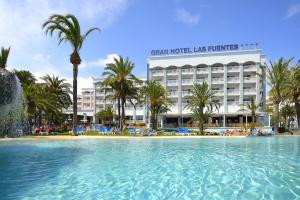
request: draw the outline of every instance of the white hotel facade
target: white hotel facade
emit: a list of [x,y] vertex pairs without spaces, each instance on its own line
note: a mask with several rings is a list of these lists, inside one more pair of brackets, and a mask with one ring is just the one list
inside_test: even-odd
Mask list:
[[[148,58],[147,77],[138,77],[146,82],[147,79],[157,81],[167,90],[168,95],[172,102],[169,112],[161,116],[160,125],[166,127],[184,126],[191,121],[190,115],[190,111],[184,108],[187,103],[186,97],[194,84],[197,83],[207,82],[215,93],[215,101],[221,105],[220,110],[215,112],[209,123],[221,127],[234,126],[234,124],[238,124],[250,122],[251,118],[247,112],[240,111],[249,102],[251,97],[255,98],[256,103],[265,106],[266,94],[265,66],[266,57],[260,49],[242,50],[237,50],[231,51],[217,51],[201,53],[187,53],[171,55],[153,55]],[[105,99],[104,92],[101,92],[101,88],[100,83],[104,78],[94,78],[93,90],[89,93],[91,96],[91,109],[89,113],[93,113],[93,122],[98,124],[98,120],[94,115],[107,106],[112,106],[117,112],[115,102]],[[136,109],[128,103],[126,106],[126,117],[129,122],[141,122],[148,123],[149,115],[146,105],[137,105]],[[267,126],[269,121],[264,113],[259,111],[257,114],[257,121]],[[256,75],[261,73],[263,76]]]

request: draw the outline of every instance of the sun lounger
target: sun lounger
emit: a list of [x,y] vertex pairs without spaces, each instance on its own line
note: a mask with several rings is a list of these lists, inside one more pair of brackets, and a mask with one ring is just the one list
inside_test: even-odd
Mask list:
[[106,133],[106,128],[104,127],[100,127],[99,132],[102,136],[103,135]]
[[81,127],[77,127],[76,130],[77,134],[82,135],[84,134],[84,132],[82,128]]
[[135,129],[133,128],[129,128],[129,131],[130,135],[134,135],[135,133]]

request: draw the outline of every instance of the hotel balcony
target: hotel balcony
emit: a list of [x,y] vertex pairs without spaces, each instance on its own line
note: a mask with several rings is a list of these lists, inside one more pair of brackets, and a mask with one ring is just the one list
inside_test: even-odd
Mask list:
[[244,77],[244,82],[248,82],[246,83],[252,82],[252,83],[257,81],[256,77]]
[[223,73],[224,72],[224,68],[222,67],[212,67],[211,70],[212,68],[212,73]]
[[173,69],[171,70],[167,70],[167,75],[178,75],[178,70],[177,69]]
[[161,85],[165,84],[164,83],[164,81],[157,81],[157,80],[155,82],[160,84]]
[[178,86],[178,81],[176,80],[168,80],[167,82],[167,86]]
[[185,85],[192,85],[193,84],[193,80],[191,79],[182,79],[182,83],[180,84]]
[[197,79],[196,82],[198,84],[202,84],[203,82],[207,82],[207,79],[205,78],[201,79]]
[[168,94],[169,97],[178,97],[178,95],[177,91],[169,91]]
[[154,70],[156,71],[152,71],[152,76],[163,76],[164,74],[163,70]]
[[194,69],[192,68],[190,69],[181,69],[182,74],[194,74]]
[[181,96],[182,94],[182,98],[183,97],[190,95],[190,92],[188,91],[182,91]]
[[252,71],[256,72],[257,70],[257,66],[255,65],[247,65],[249,66],[244,66],[244,71]]
[[240,67],[238,66],[233,66],[235,67],[232,66],[230,67],[228,67],[227,70],[229,72],[240,72]]
[[227,78],[227,82],[230,83],[240,83],[240,81],[239,77],[229,77],[231,78]]
[[224,79],[222,78],[212,78],[212,84],[220,84],[224,82]]
[[196,73],[199,74],[208,73],[208,68],[197,68]]
[[228,95],[239,95],[240,93],[241,92],[237,89],[228,89],[227,92]]
[[256,90],[254,89],[244,89],[244,95],[256,95]]
[[224,91],[222,90],[216,90],[212,89],[216,96],[220,96],[224,95]]
[[227,101],[227,105],[230,106],[238,106],[239,105],[239,101]]

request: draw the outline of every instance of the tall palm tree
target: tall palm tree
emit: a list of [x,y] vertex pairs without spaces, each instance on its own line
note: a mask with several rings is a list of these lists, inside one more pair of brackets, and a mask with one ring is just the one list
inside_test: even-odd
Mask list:
[[286,60],[282,58],[279,59],[274,62],[270,62],[270,66],[267,66],[266,69],[267,78],[268,82],[271,87],[271,92],[273,95],[272,99],[273,97],[274,113],[273,111],[274,117],[273,115],[274,123],[274,128],[275,134],[279,134],[279,104],[288,96],[283,92],[286,87],[288,87],[289,80],[288,79],[289,70],[288,70],[290,62],[292,61],[292,57]]
[[246,108],[241,109],[238,111],[245,111],[250,113],[251,114],[252,122],[250,128],[250,133],[252,133],[252,131],[255,127],[256,119],[256,114],[257,110],[261,107],[257,104],[256,104],[255,100],[252,96],[250,99],[250,101],[251,102],[247,103]]
[[169,98],[167,97],[167,93],[164,87],[155,81],[151,80],[153,81],[148,81],[145,86],[142,87],[141,92],[143,94],[145,101],[148,97],[149,103],[150,116],[152,127],[153,129],[157,129],[157,126],[158,116],[169,111],[170,102],[171,102]]
[[296,112],[297,118],[298,127],[300,127],[300,63],[298,63],[295,67],[291,69],[288,79],[289,81],[288,87],[285,88],[285,93],[287,93],[288,97],[294,104]]
[[[116,99],[118,104],[118,108],[119,126],[122,130],[124,119],[125,121],[125,110],[126,100],[128,100],[128,97],[133,93],[132,91],[136,89],[135,84],[140,84],[141,82],[134,74],[133,76],[134,63],[130,62],[128,58],[124,59],[121,55],[119,58],[114,58],[114,62],[112,63],[107,64],[102,75],[106,77],[104,81],[102,82],[102,86],[108,90],[112,91],[114,94],[114,99]],[[122,109],[122,112],[120,112],[120,109]]]
[[3,47],[1,48],[0,59],[0,69],[5,69],[6,67],[9,54],[10,50],[10,47],[6,49]]
[[187,105],[184,107],[191,110],[192,112],[192,118],[197,121],[199,122],[199,130],[200,134],[204,134],[204,124],[212,114],[214,111],[219,110],[220,104],[214,101],[215,93],[214,93],[206,82],[201,83],[203,84],[194,84],[191,90],[191,95],[190,95],[186,97],[187,101]]
[[73,66],[73,125],[72,129],[73,135],[77,135],[76,131],[77,123],[77,85],[78,67],[81,63],[81,59],[79,53],[84,41],[90,33],[96,30],[100,31],[99,28],[93,28],[89,29],[85,34],[81,34],[81,28],[79,23],[77,19],[74,15],[69,14],[64,16],[56,14],[50,16],[48,20],[43,24],[43,28],[44,28],[47,35],[49,32],[52,37],[54,31],[58,31],[58,46],[63,42],[68,42],[71,44],[73,51],[70,57],[70,61]]
[[35,83],[36,79],[33,74],[29,71],[25,70],[13,70],[13,71],[20,81],[20,82],[22,86],[22,88],[23,88],[28,85],[33,84]]

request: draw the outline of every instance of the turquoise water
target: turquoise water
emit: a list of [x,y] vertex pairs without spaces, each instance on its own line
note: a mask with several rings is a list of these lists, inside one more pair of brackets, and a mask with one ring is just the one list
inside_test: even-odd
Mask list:
[[285,199],[300,199],[300,137],[278,138],[267,138],[213,139],[143,139],[93,140],[95,139],[64,141],[39,141],[33,140],[0,142],[0,199],[48,199],[146,199]]

